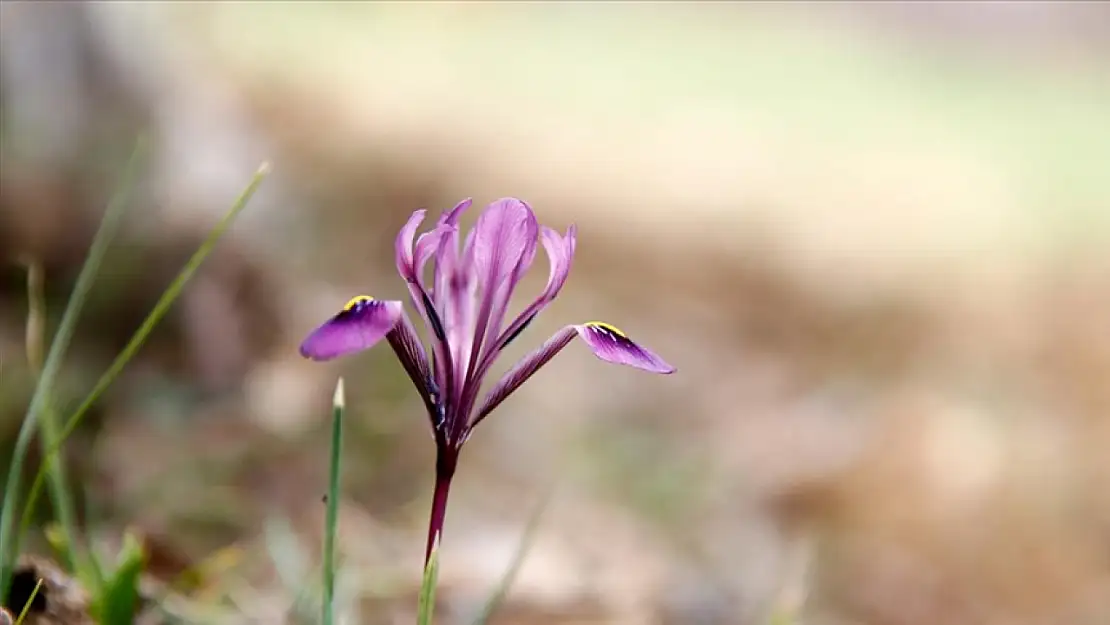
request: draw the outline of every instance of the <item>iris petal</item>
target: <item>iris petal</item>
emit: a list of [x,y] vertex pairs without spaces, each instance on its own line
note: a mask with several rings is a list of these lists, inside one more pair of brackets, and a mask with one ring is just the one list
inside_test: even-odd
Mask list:
[[676,369],[649,349],[634,342],[622,331],[612,325],[601,322],[591,322],[575,326],[579,335],[599,359],[612,363],[630,366],[651,372],[665,374],[673,373]]
[[[395,260],[398,271],[407,282],[418,285],[423,289],[423,271],[426,264],[435,253],[442,238],[452,232],[457,231],[457,226],[443,218],[435,228],[416,237],[416,232],[426,215],[426,210],[422,209],[414,212],[399,233],[395,241]],[[421,306],[420,301],[415,304]]]
[[444,412],[443,398],[433,376],[426,352],[412,324],[407,315],[403,314],[400,321],[387,335],[387,339],[409,377],[418,391],[431,421],[433,436],[439,444],[442,434],[441,428]]
[[470,254],[482,294],[468,366],[468,378],[471,377],[484,342],[492,343],[499,334],[508,303],[517,284],[531,265],[535,257],[539,227],[532,209],[523,201],[513,198],[504,198],[490,204],[481,214],[473,231],[473,242]]
[[306,358],[318,361],[324,361],[355,353],[370,348],[387,335],[395,326],[402,317],[403,307],[401,301],[386,301],[376,300],[367,296],[360,296],[353,299],[337,314],[310,333],[300,346],[300,353]]
[[461,215],[473,202],[467,198],[442,216],[439,223],[452,229],[440,239],[435,256],[435,277],[433,299],[434,304],[441,314],[441,319],[456,368],[456,377],[460,379],[465,376],[464,367],[469,358],[470,334],[473,330],[475,285],[472,267],[465,260],[467,252],[465,248],[460,254],[459,247],[460,234],[458,230],[458,221]]
[[[453,367],[442,318],[424,285],[423,272],[426,262],[432,258],[443,238],[457,230],[457,226],[449,222],[450,216],[441,220],[433,230],[416,237],[416,232],[426,215],[426,211],[422,209],[414,212],[399,233],[395,241],[395,258],[398,271],[406,281],[414,307],[420,314],[433,337],[432,351],[437,357],[433,364],[435,377],[444,383],[447,393],[453,390]],[[457,216],[465,207],[465,200],[450,213]]]
[[454,226],[457,226],[460,217],[472,204],[472,198],[466,198],[460,202],[453,208],[442,215],[439,221],[439,224],[446,224]]
[[[497,350],[503,349],[512,340],[516,338],[538,313],[554,300],[565,283],[569,275],[576,245],[576,226],[570,225],[565,236],[550,228],[540,225],[540,238],[549,259],[549,274],[547,284],[539,296],[526,308],[521,312],[499,337],[496,346]],[[496,357],[496,351],[491,350],[485,361],[490,361]]]
[[388,334],[387,338],[403,367],[424,399],[429,400],[435,393],[431,370],[424,347],[411,322],[407,315],[402,314],[401,319]]
[[[492,203],[480,215],[474,229],[474,261],[478,275],[484,277],[489,276],[507,278],[519,267],[525,272],[534,259],[538,233],[538,224],[532,209],[523,201],[513,198],[503,198]],[[495,287],[499,281],[484,286]]]
[[416,232],[425,217],[426,211],[422,209],[414,212],[399,232],[395,242],[395,260],[398,271],[407,281],[413,281],[417,279],[414,260],[414,242]]
[[469,427],[472,428],[483,419],[577,336],[582,338],[598,358],[608,362],[630,366],[651,372],[666,374],[672,373],[677,370],[648,349],[635,343],[623,332],[614,326],[600,322],[590,322],[585,324],[567,326],[558,331],[539,348],[518,361],[485,396]]
[[472,427],[478,423],[573,340],[576,335],[576,326],[567,326],[557,332],[540,347],[524,357],[511,368],[486,395],[470,426]]

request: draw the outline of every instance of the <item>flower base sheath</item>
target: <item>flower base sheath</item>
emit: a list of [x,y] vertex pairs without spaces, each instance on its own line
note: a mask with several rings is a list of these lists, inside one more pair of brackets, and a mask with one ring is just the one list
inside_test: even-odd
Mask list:
[[[412,305],[426,326],[431,349],[425,349],[401,301],[358,296],[349,301],[341,311],[310,333],[299,348],[303,357],[323,361],[365,350],[385,338],[416,387],[427,410],[437,449],[437,478],[428,548],[438,540],[445,510],[447,493],[460,449],[476,425],[577,336],[601,360],[663,374],[673,373],[676,369],[611,324],[595,322],[567,325],[516,364],[481,397],[482,382],[495,360],[557,296],[568,277],[576,246],[576,231],[573,225],[563,234],[539,224],[529,204],[514,198],[505,198],[488,205],[463,240],[459,237],[459,218],[472,204],[469,198],[442,215],[433,229],[416,236],[426,211],[416,210],[397,236],[395,253],[398,272],[407,285]],[[546,288],[527,306],[506,324],[509,302],[518,284],[531,267],[540,244],[550,260]],[[434,263],[431,283],[424,279],[427,262]]]

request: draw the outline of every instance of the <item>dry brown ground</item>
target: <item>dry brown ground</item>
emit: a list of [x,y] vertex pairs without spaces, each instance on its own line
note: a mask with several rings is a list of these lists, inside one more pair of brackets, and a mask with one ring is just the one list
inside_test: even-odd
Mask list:
[[[305,329],[354,292],[397,295],[390,267],[393,232],[410,209],[447,207],[463,195],[523,194],[549,224],[580,223],[579,257],[565,296],[528,333],[537,339],[567,321],[598,317],[615,321],[675,362],[681,373],[661,381],[607,368],[573,347],[512,399],[468,447],[448,523],[441,592],[443,622],[464,622],[503,570],[540,492],[558,475],[559,489],[498,624],[760,623],[772,604],[804,605],[800,622],[824,625],[1095,625],[1110,620],[1110,259],[1100,244],[1049,253],[1010,231],[1015,186],[986,160],[896,134],[836,160],[839,146],[760,130],[758,123],[722,130],[708,110],[645,139],[617,121],[594,136],[539,122],[541,109],[480,114],[476,103],[412,102],[421,91],[363,93],[322,73],[300,73],[277,83],[230,61],[224,68],[270,145],[284,197],[274,198],[224,247],[162,334],[118,387],[73,455],[97,511],[97,534],[109,545],[124,525],[139,526],[152,541],[152,572],[165,580],[229,544],[239,558],[190,594],[191,605],[222,606],[242,621],[272,623],[284,618],[301,569],[282,542],[296,536],[307,560],[314,559],[321,530],[320,494],[325,472],[324,415],[336,375],[348,376],[352,407],[341,543],[358,623],[401,623],[413,609],[432,451],[412,397],[386,352],[329,367],[300,362],[293,349]],[[74,353],[73,386],[78,388],[119,344],[205,224],[207,212],[182,201],[171,210],[188,218],[129,239],[152,260],[111,274],[130,288],[96,306]],[[54,275],[72,275],[90,228],[72,226],[86,211],[61,174],[3,185],[0,242],[38,241]],[[19,379],[19,272],[11,272],[0,313],[6,381]],[[448,79],[421,65],[434,96]],[[600,143],[608,159],[575,156]]]

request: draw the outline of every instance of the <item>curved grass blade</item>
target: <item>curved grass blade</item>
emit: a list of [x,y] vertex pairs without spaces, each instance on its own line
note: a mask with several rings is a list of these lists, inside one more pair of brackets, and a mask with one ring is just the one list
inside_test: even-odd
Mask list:
[[340,465],[342,445],[342,426],[345,404],[343,379],[339,378],[333,400],[333,423],[332,430],[328,489],[327,493],[323,563],[323,582],[322,621],[323,625],[334,625],[335,582],[336,578],[335,549],[335,539],[337,532],[339,499]]
[[[51,456],[48,452],[55,444],[59,434],[57,415],[47,399],[38,417],[44,458],[40,470],[45,472],[49,480],[49,492],[53,509],[58,521],[58,528],[62,535],[62,543],[67,547],[58,554],[67,570],[74,571],[88,588],[95,591],[101,587],[103,579],[94,560],[83,552],[77,536],[73,499],[67,482],[64,458],[62,454]],[[26,331],[26,350],[28,362],[37,383],[41,383],[45,346],[46,311],[44,270],[41,262],[28,259],[27,264],[28,317]]]
[[[188,282],[211,252],[216,244],[248,202],[269,172],[269,165],[265,162],[258,170],[251,181],[232,206],[212,230],[175,279],[162,295],[142,324],[84,400],[66,422],[54,447],[49,450],[48,458],[58,453],[62,444],[77,426],[82,418],[111,384],[141,347],[152,330],[167,313]],[[43,475],[40,470],[30,489],[18,532],[13,543],[18,544],[30,525],[31,511],[41,489]],[[9,508],[5,504],[4,515],[9,514]]]
[[[140,138],[130,158],[120,185],[103,216],[62,317],[60,325],[45,359],[29,406],[17,437],[5,486],[2,510],[0,514],[0,592],[6,593],[15,559],[18,555],[19,536],[13,534],[14,515],[19,503],[19,482],[38,419],[52,393],[55,380],[60,370],[63,356],[71,340],[82,308],[112,239],[118,229],[131,192],[140,157],[145,153],[146,138]],[[42,468],[49,466],[49,459],[55,454],[47,454]],[[32,503],[25,508],[30,511]],[[53,441],[60,446],[60,440]]]
[[477,618],[473,621],[473,625],[485,625],[502,605],[515,579],[536,536],[542,517],[554,495],[555,487],[551,485],[529,518],[509,566],[503,575],[494,591],[487,600]]

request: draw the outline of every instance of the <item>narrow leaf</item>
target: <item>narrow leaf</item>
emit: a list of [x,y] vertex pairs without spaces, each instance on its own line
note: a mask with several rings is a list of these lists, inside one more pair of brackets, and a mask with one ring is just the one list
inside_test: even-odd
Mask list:
[[418,610],[417,625],[431,625],[435,604],[436,585],[438,576],[439,542],[438,535],[433,544],[432,550],[425,569],[418,602]]
[[345,407],[344,386],[343,379],[339,378],[333,400],[333,417],[328,488],[326,499],[326,510],[323,564],[323,595],[322,608],[323,625],[334,625],[335,582],[336,578],[335,549],[335,541],[337,533],[341,460],[343,415]]
[[39,578],[28,599],[23,606],[20,613],[15,621],[15,625],[22,625],[22,624],[29,613],[30,609],[39,593],[44,582],[42,578]]
[[[75,571],[86,587],[95,591],[101,587],[102,576],[93,559],[85,555],[78,540],[73,500],[67,479],[63,454],[50,455],[49,451],[56,443],[59,433],[59,426],[56,413],[47,400],[38,416],[44,458],[38,471],[46,473],[49,480],[49,491],[54,513],[58,522],[58,529],[64,536],[65,549],[59,553],[60,560],[68,570]],[[45,349],[46,306],[44,269],[41,263],[35,260],[27,260],[28,314],[26,336],[26,349],[28,361],[35,376],[41,376]],[[94,257],[87,262],[99,262]]]
[[[81,420],[139,350],[153,329],[167,313],[188,282],[212,251],[219,240],[248,202],[269,172],[269,165],[264,163],[230,209],[212,230],[172,283],[162,295],[148,316],[107,370],[97,382],[89,394],[67,421],[56,443],[50,450],[49,457],[57,454],[65,440],[79,424]],[[12,541],[16,546],[29,527],[33,508],[42,485],[43,474],[40,470],[33,483],[28,495],[18,533]],[[14,513],[15,506],[6,498],[3,513],[5,517]],[[13,478],[19,471],[9,472],[9,487],[6,492],[14,493],[12,486]],[[0,555],[5,543],[0,539]],[[4,532],[5,523],[0,525],[0,532]],[[51,360],[48,356],[47,369]]]
[[[118,229],[133,186],[133,182],[140,158],[145,151],[145,140],[141,138],[134,149],[117,192],[110,202],[102,218],[65,310],[58,330],[47,354],[29,406],[16,440],[5,486],[3,504],[0,513],[0,595],[6,595],[18,550],[20,536],[13,532],[14,513],[19,507],[19,481],[22,475],[22,468],[31,444],[39,415],[43,412],[61,367],[63,357],[73,335],[82,308],[111,241]],[[49,459],[55,455],[61,442],[56,439],[54,447],[44,460],[44,468],[49,465]],[[28,519],[35,500],[30,497],[24,507],[24,518]],[[44,472],[41,468],[35,482],[40,482]]]

